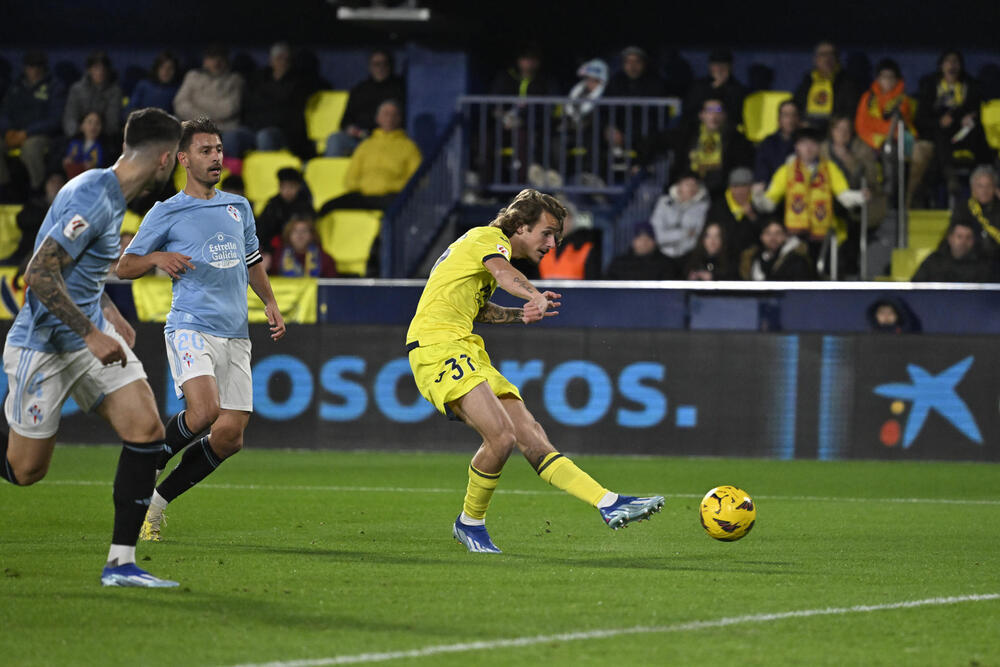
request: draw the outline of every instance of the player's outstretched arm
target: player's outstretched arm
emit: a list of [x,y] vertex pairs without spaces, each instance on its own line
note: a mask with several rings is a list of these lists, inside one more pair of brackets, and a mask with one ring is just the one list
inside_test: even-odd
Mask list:
[[74,260],[63,247],[49,236],[44,240],[27,266],[24,279],[32,292],[46,308],[50,312],[83,339],[90,351],[105,365],[120,362],[124,366],[126,362],[126,356],[119,343],[113,338],[98,330],[90,320],[71,299],[61,271]]
[[495,324],[523,323],[523,308],[509,308],[500,306],[491,302],[487,302],[480,310],[475,319],[476,322]]
[[497,281],[498,286],[514,296],[524,298],[527,302],[522,309],[522,321],[526,324],[542,320],[543,318],[557,315],[559,311],[548,311],[549,307],[557,307],[562,304],[557,301],[562,295],[550,291],[540,292],[519,270],[514,267],[505,259],[498,257],[494,257],[484,262],[484,266],[494,277]]
[[146,255],[139,255],[126,252],[120,258],[116,269],[118,277],[122,279],[133,279],[141,277],[154,268],[159,268],[166,272],[172,279],[179,279],[188,269],[195,270],[195,266],[190,261],[191,257],[175,252],[153,252]]
[[258,262],[248,269],[248,281],[253,290],[265,305],[265,312],[270,326],[272,339],[276,341],[282,338],[286,332],[285,324],[277,304],[266,272],[262,263]]

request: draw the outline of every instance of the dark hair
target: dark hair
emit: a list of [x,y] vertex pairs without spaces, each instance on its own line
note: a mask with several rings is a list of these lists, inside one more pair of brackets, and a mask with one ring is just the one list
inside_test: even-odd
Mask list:
[[778,225],[781,229],[787,233],[787,227],[782,219],[774,217],[770,217],[772,218],[765,219],[759,227],[761,235],[770,225]]
[[203,57],[207,58],[209,57],[220,58],[228,62],[228,57],[229,55],[228,50],[222,43],[212,43],[206,47],[203,53]]
[[178,59],[170,50],[165,50],[158,53],[153,62],[151,70],[151,78],[154,82],[158,81],[158,71],[165,62],[170,61],[174,63],[175,69],[174,78],[168,83],[174,83],[178,78],[180,71],[180,64]]
[[709,259],[704,243],[709,227],[714,226],[718,227],[720,238],[720,248],[714,259],[713,277],[719,274],[725,275],[729,272],[731,265],[726,230],[722,222],[710,221],[705,223],[698,238],[697,243],[688,260],[684,278],[689,272],[705,269]]
[[124,141],[127,147],[137,148],[154,143],[167,143],[174,144],[181,138],[181,124],[178,119],[159,108],[150,107],[131,112],[127,118],[124,130]]
[[96,64],[102,64],[107,70],[111,71],[111,63],[107,53],[101,50],[91,52],[87,57],[85,63],[86,67],[89,68]]
[[937,70],[939,71],[946,57],[950,55],[954,55],[958,58],[961,70],[961,77],[966,77],[966,68],[963,54],[957,48],[949,48],[943,51],[942,51],[937,60]]
[[884,58],[878,62],[875,69],[876,77],[884,70],[888,70],[894,73],[894,74],[897,79],[901,79],[902,77],[901,69],[896,61],[890,58]]
[[388,48],[379,47],[374,49],[370,52],[368,60],[370,61],[376,54],[381,54],[385,56],[387,60],[390,71],[394,72],[395,64],[394,57],[392,53]]
[[184,121],[181,125],[182,131],[180,137],[178,150],[184,152],[189,148],[195,134],[202,133],[216,135],[221,137],[221,133],[211,119],[203,116],[193,120]]
[[790,105],[795,109],[797,113],[800,113],[799,105],[792,99],[787,99],[780,103],[778,107],[778,116],[780,119],[780,115],[783,108]]
[[538,222],[543,212],[547,212],[555,218],[559,225],[559,231],[562,232],[562,226],[567,214],[567,210],[556,198],[533,189],[524,189],[505,207],[498,212],[497,217],[488,225],[499,228],[507,237],[512,237],[521,225],[528,225],[530,229]]
[[221,182],[221,190],[233,189],[244,190],[244,181],[241,175],[237,174],[230,174]]

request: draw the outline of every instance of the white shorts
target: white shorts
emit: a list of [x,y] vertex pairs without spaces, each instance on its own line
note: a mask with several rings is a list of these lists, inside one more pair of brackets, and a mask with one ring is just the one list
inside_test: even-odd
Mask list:
[[218,386],[220,408],[252,412],[253,404],[251,370],[251,344],[248,338],[224,338],[193,330],[178,330],[165,334],[167,354],[177,397],[183,397],[182,385],[190,379],[201,376],[213,376]]
[[70,395],[83,411],[88,412],[97,406],[105,396],[137,380],[144,380],[147,376],[139,359],[110,324],[105,323],[103,331],[117,340],[126,352],[127,362],[124,368],[118,363],[105,367],[87,348],[65,353],[50,353],[8,345],[4,346],[3,361],[9,392],[5,401],[5,415],[11,428],[24,437],[40,439],[49,438],[57,433],[63,405]]

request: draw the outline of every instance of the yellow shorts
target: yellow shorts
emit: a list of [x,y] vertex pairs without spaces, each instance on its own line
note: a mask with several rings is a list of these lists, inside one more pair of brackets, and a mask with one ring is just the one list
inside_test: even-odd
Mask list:
[[441,412],[445,414],[447,404],[460,398],[484,381],[488,382],[491,389],[497,396],[512,395],[521,400],[519,390],[492,366],[481,337],[477,335],[470,335],[462,339],[413,348],[408,356],[416,385],[423,396]]

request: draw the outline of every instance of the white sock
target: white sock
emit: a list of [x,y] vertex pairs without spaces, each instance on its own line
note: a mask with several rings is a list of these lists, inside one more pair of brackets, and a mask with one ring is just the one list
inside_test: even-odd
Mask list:
[[470,517],[463,511],[460,516],[459,521],[465,525],[474,526],[485,526],[485,519],[477,519]]
[[616,493],[610,491],[604,495],[598,503],[597,506],[599,508],[604,508],[609,506],[618,501],[619,495]]
[[107,562],[112,563],[116,562],[116,565],[119,566],[131,563],[135,563],[135,546],[120,545],[112,544],[110,547]]
[[162,512],[166,507],[169,502],[165,499],[154,489],[150,502],[151,506],[161,511]]

